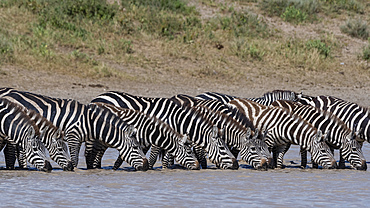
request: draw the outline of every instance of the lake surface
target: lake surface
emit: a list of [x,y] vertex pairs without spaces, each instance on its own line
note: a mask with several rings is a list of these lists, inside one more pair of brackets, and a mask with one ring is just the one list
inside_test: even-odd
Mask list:
[[[344,170],[304,169],[298,168],[300,159],[298,146],[292,146],[284,158],[286,168],[277,170],[256,171],[241,161],[239,170],[224,170],[216,169],[214,165],[209,164],[210,169],[195,171],[184,170],[180,169],[164,170],[160,168],[160,163],[156,164],[157,169],[144,172],[134,171],[124,163],[122,168],[116,171],[111,169],[118,154],[115,149],[109,149],[104,156],[102,164],[104,168],[97,170],[85,170],[85,160],[81,151],[79,167],[73,172],[64,172],[53,162],[54,170],[50,173],[39,172],[34,169],[26,171],[22,170],[0,170],[1,207],[69,207],[73,206],[84,207],[189,207],[289,207],[357,207],[369,204],[370,171],[357,171],[349,168]],[[365,156],[370,157],[370,144],[366,143],[363,148]],[[0,152],[0,167],[5,168],[4,156]]]

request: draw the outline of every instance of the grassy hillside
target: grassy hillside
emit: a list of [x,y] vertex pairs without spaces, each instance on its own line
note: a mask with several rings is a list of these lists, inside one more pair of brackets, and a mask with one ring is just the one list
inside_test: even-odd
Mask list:
[[290,77],[302,81],[303,77],[315,77],[321,74],[358,74],[369,79],[370,43],[370,2],[366,0],[144,0],[129,1],[96,0],[0,0],[0,66],[40,70],[91,78],[108,77],[123,79],[153,81],[164,74],[177,75],[187,78],[193,77],[231,81],[245,80],[251,77]]

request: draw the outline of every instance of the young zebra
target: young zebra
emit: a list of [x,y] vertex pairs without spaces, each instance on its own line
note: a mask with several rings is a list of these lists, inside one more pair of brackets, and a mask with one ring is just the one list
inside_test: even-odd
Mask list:
[[[133,125],[137,130],[137,136],[142,143],[145,148],[143,149],[149,149],[151,145],[163,148],[171,154],[175,156],[178,162],[185,167],[192,170],[199,169],[199,164],[192,152],[190,148],[184,144],[188,137],[181,135],[175,131],[165,123],[160,120],[156,118],[143,113],[139,111],[120,107],[104,103],[92,103],[89,105],[96,105],[108,109],[130,125]],[[152,169],[155,162],[149,158],[149,168]],[[99,164],[103,154],[99,154],[98,158],[96,158],[96,164]],[[121,165],[116,161],[114,169],[118,168],[117,165]]]
[[[25,109],[25,112],[30,118],[36,124],[40,131],[44,133],[44,137],[41,137],[41,141],[45,146],[48,151],[51,158],[53,160],[65,170],[68,171],[72,171],[74,167],[73,166],[72,162],[69,158],[67,147],[63,140],[64,135],[62,131],[57,128],[49,121],[33,110],[29,110]],[[23,152],[19,152],[18,160],[19,164],[23,168],[27,166]],[[15,157],[13,156],[14,159],[10,165],[10,167],[14,167]],[[5,155],[7,155],[8,150],[4,150]],[[13,151],[13,155],[17,152]],[[17,149],[16,146],[13,150]],[[12,146],[9,143],[8,146]]]
[[0,119],[1,123],[0,132],[0,140],[5,140],[10,143],[17,144],[21,150],[25,152],[26,157],[29,162],[39,170],[51,172],[52,168],[50,162],[46,158],[44,150],[45,148],[41,143],[40,139],[43,135],[35,124],[25,113],[21,107],[5,99],[0,98]]
[[[274,148],[274,160],[276,160],[276,167],[280,168],[283,167],[283,156],[291,144],[295,144],[300,145],[302,149],[305,149],[311,153],[313,161],[319,164],[325,168],[336,168],[337,165],[333,155],[323,139],[321,131],[318,130],[306,121],[291,113],[281,108],[262,105],[252,101],[218,93],[212,93],[212,97],[220,101],[230,100],[227,104],[239,110],[247,116],[257,128],[266,127],[268,131],[265,142],[271,149]],[[211,96],[203,96],[210,93],[206,93],[197,97],[209,98]]]
[[306,105],[310,105],[322,110],[328,111],[334,114],[346,124],[348,128],[355,132],[360,132],[360,139],[370,142],[370,109],[366,107],[361,106],[355,103],[343,100],[342,99],[330,96],[318,96],[316,97],[299,94],[297,102]]
[[[282,107],[299,116],[304,119],[310,123],[315,127],[323,132],[327,132],[328,136],[327,142],[331,148],[340,149],[340,163],[339,167],[344,169],[344,159],[350,162],[350,164],[358,170],[366,170],[367,168],[366,161],[361,150],[361,146],[356,140],[357,136],[346,126],[344,122],[331,113],[326,111],[322,111],[312,106],[306,105],[301,104],[290,101],[282,100],[277,100],[270,105],[275,106]],[[303,150],[302,155],[302,164],[301,166],[305,167],[307,162],[307,152]]]
[[[27,92],[23,92],[8,88],[2,88],[0,92],[4,92],[4,97],[28,109],[34,110],[51,122],[65,133],[65,138],[69,147],[73,166],[77,168],[80,146],[85,141],[89,147],[96,141],[102,142],[107,146],[116,148],[120,153],[121,158],[127,162],[137,170],[148,170],[148,162],[141,150],[132,139],[128,133],[127,125],[116,116],[108,110],[99,108],[91,108],[74,100],[53,98]],[[89,151],[90,147],[85,149]],[[106,133],[110,133],[107,137]]]
[[119,92],[108,92],[100,95],[90,102],[101,102],[111,104],[120,107],[138,110],[151,116],[154,116],[166,122],[176,131],[183,135],[187,135],[194,144],[202,147],[208,152],[210,161],[224,169],[237,169],[239,166],[236,159],[225,146],[223,141],[220,137],[221,133],[216,126],[214,126],[210,121],[203,117],[197,112],[189,108],[181,107],[177,105],[168,99],[164,98],[148,98],[135,96]]
[[225,105],[215,100],[200,100],[190,96],[184,95],[177,95],[171,98],[176,104],[192,107],[203,113],[220,128],[223,128],[223,138],[230,149],[232,148],[235,158],[241,150],[241,158],[256,169],[267,169],[267,167],[272,161],[271,155],[268,153],[268,149],[266,144],[262,142],[257,141],[258,132],[253,138],[249,138],[252,129],[254,133],[256,130],[251,122],[247,118],[237,111],[232,110]]

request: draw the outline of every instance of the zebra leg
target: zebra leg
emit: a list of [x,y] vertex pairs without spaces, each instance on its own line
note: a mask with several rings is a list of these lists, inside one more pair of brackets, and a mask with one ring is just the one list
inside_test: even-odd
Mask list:
[[151,148],[149,160],[149,169],[153,169],[153,167],[157,160],[159,154],[161,150],[161,148],[157,146],[153,145],[152,144]]
[[202,168],[203,169],[207,169],[207,161],[205,155],[205,153],[202,147],[198,146],[194,146],[194,152],[196,157],[200,164]]
[[16,144],[12,144],[8,142],[7,143],[4,149],[4,154],[6,166],[6,168],[10,170],[14,170],[15,168],[16,156],[17,152],[17,148]]
[[22,169],[28,169],[27,164],[27,160],[26,151],[22,149],[19,145],[16,145],[16,156],[18,160],[19,168]]
[[93,168],[99,168],[99,170],[102,166],[101,167],[102,158],[104,154],[108,147],[104,145],[100,142],[95,142],[94,145],[93,152],[94,160],[93,164]]
[[162,160],[162,168],[165,169],[166,169],[174,165],[174,158],[170,153],[166,152],[165,153]]
[[277,147],[277,166],[275,167],[280,168],[282,169],[286,167],[285,166],[283,163],[283,158],[285,154],[289,149],[291,145],[290,142],[289,144],[283,145]]
[[345,169],[345,160],[342,156],[342,150],[340,150],[340,154],[339,167],[337,168],[341,169]]
[[239,150],[235,148],[231,148],[229,147],[230,150],[234,157],[237,158],[239,154],[240,150]]
[[305,169],[307,166],[307,150],[303,149],[302,150],[302,146],[300,149],[301,159],[301,168]]
[[85,157],[87,168],[88,169],[93,169],[94,167],[95,155],[96,157],[97,152],[95,148],[96,148],[98,144],[94,144],[98,142],[96,141],[91,141],[87,140],[85,143],[86,148],[85,149]]

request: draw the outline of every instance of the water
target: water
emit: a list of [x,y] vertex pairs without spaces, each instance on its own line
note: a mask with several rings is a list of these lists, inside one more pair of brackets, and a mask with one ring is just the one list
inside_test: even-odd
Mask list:
[[[117,156],[117,152],[113,149],[109,149],[103,159],[104,169],[96,170],[86,170],[84,160],[83,153],[81,153],[79,167],[73,172],[64,172],[53,162],[53,173],[46,173],[33,170],[28,171],[18,170],[12,171],[0,170],[0,183],[1,195],[0,202],[2,207],[19,207],[24,206],[51,207],[68,207],[72,206],[85,207],[117,207],[121,206],[128,207],[188,207],[192,206],[199,207],[272,207],[329,207],[357,207],[367,205],[370,185],[368,181],[370,177],[369,171],[358,171],[350,169],[341,170],[305,169],[299,169],[299,148],[293,145],[284,158],[287,168],[278,170],[257,171],[240,161],[240,170],[220,170],[209,164],[211,169],[196,171],[191,171],[179,169],[163,170],[158,166],[162,165],[157,162],[157,169],[145,172],[136,172],[126,164],[120,169],[114,172],[111,168]],[[364,144],[364,155],[370,157],[370,144]],[[3,153],[0,157],[0,167],[5,167]]]

